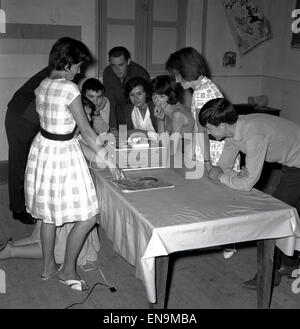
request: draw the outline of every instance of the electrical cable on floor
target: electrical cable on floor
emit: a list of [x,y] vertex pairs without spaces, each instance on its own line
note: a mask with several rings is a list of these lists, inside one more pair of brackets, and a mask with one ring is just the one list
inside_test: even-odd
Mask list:
[[106,287],[109,288],[110,292],[113,293],[117,291],[116,288],[107,281],[103,273],[99,267],[92,267],[94,268],[84,269],[82,270],[86,272],[94,270],[98,270],[104,280],[105,284],[103,283],[97,282],[93,285],[88,294],[83,301],[74,303],[64,308],[65,309],[69,309],[74,306],[83,304],[90,296],[94,289],[97,285],[101,285]]
[[[76,305],[80,305],[84,303],[90,296],[94,289],[97,285],[101,285],[109,288],[111,292],[115,292],[117,290],[113,287],[109,287],[108,285],[98,282],[93,285],[85,299],[83,301],[74,303],[64,308],[65,309],[69,309]],[[115,289],[115,291],[112,291],[112,289]]]

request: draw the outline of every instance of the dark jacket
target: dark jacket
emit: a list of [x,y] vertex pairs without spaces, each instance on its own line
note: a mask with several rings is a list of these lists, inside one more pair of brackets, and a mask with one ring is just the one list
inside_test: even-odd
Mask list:
[[42,70],[29,79],[22,87],[17,90],[12,98],[8,104],[7,109],[9,111],[11,111],[21,116],[25,119],[38,126],[39,126],[39,118],[36,110],[35,95],[34,91],[46,77],[48,77],[51,72],[51,68],[47,67]]
[[126,119],[124,109],[126,105],[126,99],[124,93],[124,87],[127,81],[134,77],[141,77],[150,83],[150,77],[147,71],[141,66],[134,62],[132,60],[128,67],[127,75],[122,84],[120,79],[115,75],[111,67],[111,66],[106,67],[103,73],[103,83],[105,87],[105,96],[109,99],[110,103],[110,122],[109,124],[110,128],[117,128],[121,124],[126,124]]
[[[133,125],[132,118],[132,112],[134,107],[135,106],[131,104],[127,104],[125,107],[126,122],[127,128],[128,130],[135,129]],[[157,133],[157,122],[156,118],[154,114],[154,104],[151,102],[147,102],[150,114],[150,117],[153,127]]]

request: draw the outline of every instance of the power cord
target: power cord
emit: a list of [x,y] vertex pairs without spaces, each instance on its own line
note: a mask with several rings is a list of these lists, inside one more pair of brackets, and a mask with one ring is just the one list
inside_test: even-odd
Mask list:
[[93,291],[97,285],[105,286],[105,287],[109,288],[112,293],[117,291],[116,290],[114,287],[109,287],[108,285],[98,282],[96,283],[95,283],[86,297],[83,301],[74,303],[64,308],[65,309],[69,309],[76,305],[80,305],[84,303],[90,296]]
[[65,309],[69,309],[74,306],[83,304],[90,296],[93,291],[97,285],[105,286],[105,287],[109,288],[110,292],[113,293],[117,291],[116,288],[107,281],[103,273],[100,268],[101,267],[94,267],[86,269],[84,269],[81,267],[84,270],[82,271],[88,272],[94,270],[98,270],[102,277],[105,283],[105,284],[98,282],[95,283],[92,287],[85,299],[83,301],[74,303],[64,308]]

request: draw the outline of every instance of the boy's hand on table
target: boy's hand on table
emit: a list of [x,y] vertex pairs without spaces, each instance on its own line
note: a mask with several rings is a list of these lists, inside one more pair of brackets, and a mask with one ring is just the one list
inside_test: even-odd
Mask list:
[[237,176],[237,177],[242,178],[248,178],[249,176],[249,172],[247,168],[245,167],[241,167],[241,169]]
[[209,178],[213,179],[211,180],[219,181],[221,176],[223,173],[222,169],[220,167],[216,167],[214,166],[210,169],[209,174]]

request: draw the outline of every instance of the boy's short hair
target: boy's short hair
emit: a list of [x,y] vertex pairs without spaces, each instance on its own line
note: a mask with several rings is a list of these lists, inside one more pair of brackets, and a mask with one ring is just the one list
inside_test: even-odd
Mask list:
[[80,63],[85,64],[92,60],[92,56],[89,50],[85,44],[78,40],[68,37],[62,37],[56,41],[51,50],[49,57],[49,62],[48,64],[51,69],[60,70],[58,71],[65,70],[66,67],[70,68],[72,65]]
[[207,102],[201,109],[199,115],[199,122],[204,128],[208,123],[214,126],[218,127],[222,123],[233,124],[237,122],[238,118],[238,114],[236,110],[232,104],[227,100],[223,98],[217,98]]
[[134,77],[129,80],[128,80],[126,84],[125,83],[124,95],[128,102],[130,103],[129,93],[136,87],[138,86],[142,86],[146,94],[146,100],[147,102],[151,100],[151,92],[150,87],[148,81],[141,77]]
[[103,93],[105,92],[105,88],[104,86],[98,79],[94,78],[90,78],[86,80],[85,80],[83,84],[82,85],[82,93],[84,96],[87,90],[99,91],[103,91]]
[[131,57],[130,53],[125,47],[121,46],[118,46],[111,49],[108,54],[110,60],[110,57],[119,57],[123,55],[127,62]]
[[161,75],[154,78],[151,82],[151,87],[152,93],[155,93],[161,95],[165,95],[169,97],[168,102],[170,104],[176,104],[178,100],[179,87],[175,80],[171,76],[167,75]]
[[196,80],[201,76],[208,76],[208,69],[205,60],[201,54],[195,49],[191,47],[185,47],[171,54],[168,59],[166,63],[166,69],[170,74],[174,75],[175,71],[179,73],[185,81],[192,81]]

